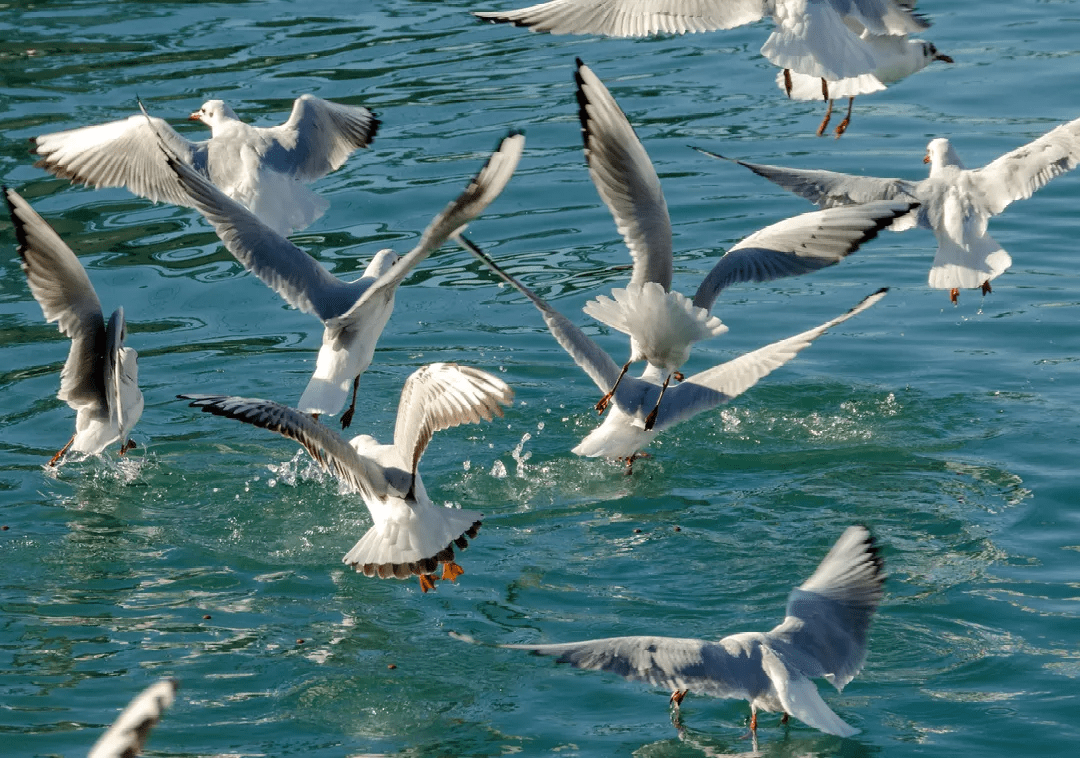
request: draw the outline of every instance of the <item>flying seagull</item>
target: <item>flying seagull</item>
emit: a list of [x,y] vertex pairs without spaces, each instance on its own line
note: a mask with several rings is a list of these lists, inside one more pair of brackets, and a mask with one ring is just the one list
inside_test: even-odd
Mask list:
[[[733,161],[826,209],[886,199],[917,200],[919,207],[889,227],[899,232],[916,226],[934,231],[938,246],[928,279],[931,288],[950,290],[950,298],[955,304],[961,288],[981,288],[984,295],[992,291],[989,282],[1011,267],[1011,256],[987,232],[988,219],[1003,212],[1012,202],[1028,198],[1050,180],[1075,168],[1080,160],[1080,118],[1059,127],[977,169],[966,169],[948,139],[938,138],[929,142],[924,163],[930,164],[929,177],[920,181],[860,176],[822,170],[807,170]],[[720,155],[700,150],[714,157],[730,160]]]
[[161,679],[146,689],[135,698],[120,715],[108,730],[100,737],[91,749],[87,758],[133,758],[140,753],[153,727],[158,723],[163,712],[173,704],[177,683],[175,679]]
[[307,414],[267,400],[211,395],[178,395],[203,411],[274,431],[301,444],[322,467],[362,497],[375,523],[342,560],[367,576],[406,578],[417,574],[424,593],[434,587],[436,566],[443,563],[442,579],[454,579],[464,571],[454,561],[454,544],[463,550],[480,529],[483,514],[469,510],[439,507],[430,500],[418,471],[419,460],[435,432],[466,423],[478,423],[503,414],[500,405],[509,405],[514,394],[504,381],[477,369],[444,362],[421,367],[406,380],[400,399],[392,444],[382,445],[369,435],[359,435],[348,441]]
[[97,454],[114,442],[119,442],[121,456],[136,445],[127,436],[142,414],[145,402],[138,386],[137,352],[124,344],[126,329],[123,307],[116,308],[106,324],[98,297],[81,263],[50,225],[13,189],[3,188],[18,244],[18,250],[30,289],[48,322],[57,322],[60,332],[73,341],[61,375],[59,397],[77,412],[75,434],[48,463],[54,466],[68,450]]
[[823,99],[830,100],[829,81],[846,80],[849,89],[858,81],[860,93],[884,88],[874,73],[880,66],[873,47],[860,35],[908,35],[926,29],[930,23],[913,11],[914,3],[901,0],[552,0],[529,7],[503,12],[473,12],[480,20],[509,23],[552,34],[590,34],[614,37],[643,37],[656,34],[679,34],[735,28],[769,16],[775,27],[760,52],[782,70],[781,75],[789,81],[793,75],[804,75],[819,81]]
[[296,99],[289,119],[279,126],[262,128],[244,124],[223,100],[209,100],[189,117],[211,127],[211,138],[192,143],[158,117],[149,122],[140,113],[118,121],[33,137],[34,152],[42,157],[34,164],[62,178],[96,187],[127,187],[132,193],[156,201],[191,207],[188,197],[178,188],[157,143],[162,138],[174,156],[249,210],[281,235],[307,227],[324,213],[329,203],[304,186],[339,168],[356,149],[371,144],[380,122],[368,108],[339,104],[306,94]]
[[792,716],[828,734],[849,737],[860,732],[836,715],[821,697],[811,678],[823,677],[839,691],[859,673],[866,658],[869,626],[883,596],[884,562],[867,527],[855,525],[844,532],[810,578],[790,593],[783,621],[769,632],[743,632],[712,641],[652,636],[620,637],[559,644],[498,645],[558,657],[558,661],[583,669],[610,671],[629,679],[672,690],[671,702],[677,707],[688,691],[715,697],[747,699],[751,705],[750,732],[756,732],[758,709]]
[[292,306],[318,317],[324,324],[323,340],[313,376],[299,401],[298,410],[317,415],[339,413],[352,388],[352,401],[340,420],[343,429],[350,425],[354,412],[359,379],[372,360],[376,343],[393,311],[396,288],[421,261],[440,247],[450,235],[477,217],[500,194],[514,172],[524,146],[524,134],[510,132],[464,191],[432,220],[413,249],[400,258],[389,248],[377,252],[361,278],[343,282],[324,268],[316,260],[269,227],[241,205],[232,200],[181,161],[171,156],[166,159],[177,187],[208,220],[231,254]]

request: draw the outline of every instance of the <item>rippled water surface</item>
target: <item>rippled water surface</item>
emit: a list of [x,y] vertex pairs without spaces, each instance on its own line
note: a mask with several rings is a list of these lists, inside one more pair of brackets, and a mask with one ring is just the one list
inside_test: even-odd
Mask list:
[[107,310],[124,305],[146,402],[133,454],[69,461],[53,473],[42,465],[70,435],[75,414],[54,397],[68,345],[29,295],[6,218],[0,230],[0,730],[4,756],[80,756],[132,695],[161,675],[181,680],[180,696],[149,742],[152,756],[712,755],[749,752],[746,702],[689,697],[677,732],[661,690],[449,638],[449,630],[492,642],[548,642],[642,633],[705,637],[774,626],[790,589],[808,575],[846,524],[863,521],[879,535],[890,576],[863,673],[840,694],[820,682],[826,702],[863,733],[847,741],[763,715],[758,747],[766,755],[1071,755],[1080,740],[1078,430],[1080,172],[1061,177],[990,223],[1015,262],[986,298],[965,290],[957,306],[924,285],[935,242],[927,231],[885,235],[837,267],[804,278],[725,291],[715,309],[731,332],[694,350],[692,372],[834,317],[880,286],[893,287],[884,302],[839,328],[732,404],[661,435],[630,478],[617,466],[568,452],[595,424],[596,389],[547,333],[536,311],[463,252],[447,246],[409,277],[362,386],[356,428],[389,440],[400,385],[420,363],[455,360],[499,373],[518,393],[505,419],[437,434],[422,463],[432,497],[486,512],[480,537],[460,556],[466,575],[423,596],[415,582],[365,579],[339,562],[369,522],[366,510],[282,437],[189,410],[175,393],[216,391],[296,402],[313,368],[321,328],[241,269],[194,211],[148,203],[122,191],[75,188],[32,167],[26,140],[37,134],[120,118],[135,111],[137,97],[194,139],[204,131],[184,118],[207,98],[222,97],[253,124],[279,124],[301,92],[373,108],[384,122],[375,143],[315,186],[332,204],[327,215],[292,239],[338,275],[358,274],[379,247],[406,250],[510,127],[527,131],[526,154],[509,188],[469,230],[474,240],[623,359],[625,339],[597,328],[579,310],[590,297],[626,281],[629,257],[584,168],[571,76],[578,55],[607,83],[635,126],[659,172],[674,223],[677,289],[690,293],[724,248],[756,229],[811,207],[748,172],[688,150],[689,144],[760,162],[921,179],[926,141],[948,135],[969,166],[979,166],[1080,114],[1080,3],[1070,0],[919,3],[935,24],[925,35],[954,58],[856,104],[851,130],[840,140],[814,138],[821,104],[786,102],[759,50],[769,27],[637,41],[555,37],[474,22],[467,9],[514,7],[514,0],[307,2],[9,2],[0,9],[0,177],[32,202],[79,254]]

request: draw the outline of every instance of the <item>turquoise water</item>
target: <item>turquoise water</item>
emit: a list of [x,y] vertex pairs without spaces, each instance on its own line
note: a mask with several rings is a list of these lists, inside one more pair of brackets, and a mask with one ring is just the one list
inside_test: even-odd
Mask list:
[[[1079,115],[1080,2],[920,2],[935,25],[925,36],[955,58],[857,103],[851,130],[840,140],[814,138],[821,105],[785,101],[759,51],[768,27],[641,41],[554,37],[473,22],[467,9],[515,7],[512,1],[309,3],[9,2],[0,13],[0,177],[25,195],[80,255],[106,309],[124,305],[147,405],[130,456],[70,461],[53,474],[42,465],[70,435],[75,415],[54,397],[68,346],[27,292],[8,223],[0,220],[0,524],[0,754],[16,756],[81,755],[133,694],[162,675],[180,679],[179,699],[150,739],[151,756],[711,755],[748,752],[746,702],[688,697],[680,733],[670,723],[665,692],[517,653],[458,643],[448,630],[495,642],[549,642],[628,634],[715,637],[778,623],[788,590],[808,575],[846,524],[863,521],[879,535],[890,576],[863,672],[840,695],[821,682],[825,700],[863,734],[846,741],[764,715],[757,745],[767,755],[1071,755],[1078,741],[1080,522],[1077,513],[1080,279],[1076,272],[1080,172],[1061,177],[991,222],[991,232],[1015,258],[988,298],[966,290],[956,307],[924,285],[935,242],[927,231],[885,235],[842,264],[810,277],[726,291],[715,309],[731,332],[694,350],[691,372],[832,318],[883,284],[894,288],[882,303],[828,335],[733,404],[661,435],[631,478],[609,463],[568,453],[595,424],[596,390],[546,332],[536,311],[463,252],[447,246],[408,279],[362,386],[356,428],[389,439],[400,385],[418,364],[451,359],[497,372],[517,390],[515,405],[499,422],[439,433],[422,462],[432,497],[486,512],[485,526],[461,559],[466,575],[423,596],[415,582],[379,581],[348,572],[339,560],[370,522],[358,496],[344,495],[289,440],[188,409],[176,392],[226,392],[296,402],[313,367],[321,328],[241,270],[194,211],[150,204],[121,190],[87,191],[34,170],[25,141],[35,134],[120,118],[134,111],[136,96],[194,138],[201,128],[183,120],[207,98],[220,97],[257,125],[279,123],[300,92],[372,107],[384,122],[375,144],[315,186],[332,202],[327,215],[293,239],[339,275],[360,271],[381,246],[405,251],[511,126],[527,131],[527,152],[510,187],[469,232],[492,255],[581,325],[584,301],[626,281],[627,253],[583,166],[572,80],[574,56],[581,56],[609,86],[638,131],[660,174],[675,229],[676,287],[689,294],[722,250],[756,229],[811,207],[747,172],[686,149],[689,144],[760,162],[920,179],[926,141],[948,135],[967,164],[976,167]],[[624,338],[588,328],[617,359],[625,354]]]

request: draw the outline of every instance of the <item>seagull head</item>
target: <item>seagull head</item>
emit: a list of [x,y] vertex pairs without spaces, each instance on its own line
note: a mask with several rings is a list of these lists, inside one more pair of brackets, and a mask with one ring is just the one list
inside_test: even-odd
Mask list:
[[219,128],[227,122],[238,120],[234,111],[222,100],[208,100],[199,109],[191,114],[189,119],[199,121],[210,127],[212,132]]
[[394,264],[399,260],[399,256],[391,249],[383,249],[377,252],[364,272],[364,278],[369,278],[376,279],[384,274],[391,269]]
[[948,139],[944,138],[936,138],[927,145],[927,154],[922,162],[930,164],[930,175],[934,176],[936,172],[947,167],[963,168],[963,165]]

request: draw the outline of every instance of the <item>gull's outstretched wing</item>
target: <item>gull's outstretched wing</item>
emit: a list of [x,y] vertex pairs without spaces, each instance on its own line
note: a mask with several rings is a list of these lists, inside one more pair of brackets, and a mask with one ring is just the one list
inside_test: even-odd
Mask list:
[[823,676],[839,690],[854,678],[865,662],[869,625],[883,597],[884,564],[872,535],[865,526],[851,526],[844,532],[810,578],[790,593],[785,620],[767,634],[769,638],[787,643],[797,650],[800,670],[808,677]]
[[585,155],[593,181],[602,199],[608,207],[633,258],[632,284],[659,283],[668,291],[672,278],[672,234],[669,215],[657,174],[644,148],[626,117],[606,87],[590,69],[578,58],[575,77]]
[[315,420],[309,415],[272,401],[231,396],[190,394],[176,396],[181,399],[190,400],[190,405],[212,414],[233,419],[281,434],[301,444],[324,469],[351,487],[363,497],[378,499],[387,495],[389,485],[402,493],[408,491],[411,481],[411,473],[393,469],[384,469],[376,462],[359,454],[353,446],[336,432]]
[[1012,202],[1029,197],[1052,179],[1075,168],[1080,161],[1080,118],[1056,128],[1039,138],[998,158],[985,166],[970,173],[981,194],[972,200],[986,213],[993,215],[1000,213]]
[[661,33],[679,34],[732,28],[758,20],[765,14],[767,0],[552,0],[534,6],[503,12],[473,12],[478,18],[492,22],[504,22],[554,34],[591,34],[615,37],[641,37]]
[[846,313],[815,328],[769,345],[687,378],[683,383],[669,388],[659,408],[654,429],[661,430],[729,401],[754,385],[762,378],[791,360],[830,328],[845,321],[872,306],[886,294],[887,289],[882,289],[867,297]]
[[883,200],[897,200],[918,201],[917,193],[918,183],[901,179],[866,177],[822,170],[806,170],[746,162],[730,158],[698,148],[693,148],[712,157],[736,163],[773,182],[783,188],[824,208]]
[[243,265],[294,307],[316,316],[325,322],[339,315],[354,302],[357,292],[322,267],[316,260],[261,221],[255,214],[228,196],[181,160],[166,154],[165,159],[175,183],[187,199],[186,205],[194,206],[211,224],[228,251]]
[[481,370],[456,364],[434,363],[422,367],[409,376],[404,385],[399,403],[394,435],[394,444],[403,459],[410,462],[412,475],[416,473],[418,463],[434,433],[465,423],[478,423],[504,414],[500,405],[510,406],[514,393],[504,381]]
[[307,94],[296,99],[289,119],[283,125],[262,130],[272,139],[263,156],[267,167],[302,181],[311,182],[340,167],[356,149],[368,146],[374,138],[380,122],[368,108],[335,103]]
[[448,238],[482,213],[501,193],[511,178],[523,152],[525,138],[523,134],[513,131],[505,137],[464,191],[430,222],[417,245],[401,258],[369,287],[350,309],[341,315],[341,321],[348,321],[353,314],[366,307],[367,303],[376,298],[391,299],[396,288],[419,263],[444,244]]
[[613,386],[620,373],[620,368],[603,349],[564,316],[531,290],[502,269],[486,254],[461,235],[457,235],[458,242],[480,259],[502,279],[522,293],[537,307],[544,319],[551,333],[569,355],[596,384],[598,388],[605,392]]
[[41,157],[34,165],[58,176],[94,187],[125,187],[132,193],[156,201],[191,207],[188,197],[176,184],[159,146],[159,138],[178,160],[205,175],[207,171],[206,160],[206,142],[190,142],[161,119],[134,115],[124,120],[43,135],[34,138],[34,152]]
[[87,758],[133,758],[140,753],[153,727],[158,723],[163,712],[173,704],[177,683],[175,679],[162,679],[146,689],[135,698],[91,748]]
[[504,648],[525,650],[541,655],[557,657],[558,662],[567,663],[577,668],[613,672],[627,679],[641,681],[670,690],[684,690],[724,698],[743,698],[761,676],[761,662],[752,658],[734,656],[720,643],[701,640],[646,636],[630,636],[557,644],[529,645],[498,645]]
[[93,407],[95,416],[109,417],[109,406],[103,382],[105,339],[105,324],[100,302],[84,268],[75,255],[48,223],[15,191],[5,188],[4,192],[18,244],[18,250],[31,292],[41,307],[47,322],[57,322],[60,332],[73,341],[61,375],[61,384],[58,398],[76,409]]
[[780,278],[808,273],[835,264],[873,238],[883,229],[919,205],[908,201],[881,201],[807,213],[776,223],[745,238],[730,249],[711,270],[697,290],[692,304],[710,311],[718,294],[730,284],[748,282],[765,282]]

